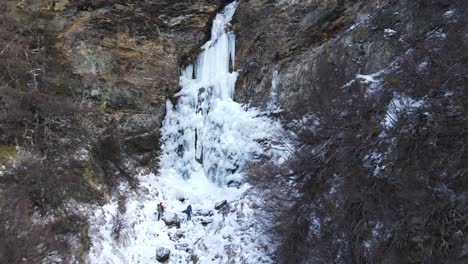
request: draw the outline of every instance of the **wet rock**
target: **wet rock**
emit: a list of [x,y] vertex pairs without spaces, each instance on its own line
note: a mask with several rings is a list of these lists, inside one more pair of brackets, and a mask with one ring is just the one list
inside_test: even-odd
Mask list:
[[169,260],[171,252],[169,249],[163,247],[156,249],[156,260],[160,262],[167,262],[165,261]]
[[214,208],[217,210],[219,210],[225,206],[227,205],[227,200],[224,200],[218,203],[216,203]]

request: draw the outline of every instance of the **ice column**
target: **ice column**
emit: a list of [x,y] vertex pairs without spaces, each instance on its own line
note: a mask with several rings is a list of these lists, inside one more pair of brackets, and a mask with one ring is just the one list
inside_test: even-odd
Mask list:
[[235,34],[229,30],[230,22],[238,5],[238,0],[228,5],[214,20],[211,33],[211,39],[202,46],[202,51],[193,65],[189,65],[181,71],[180,83],[181,89],[176,95],[177,105],[167,102],[167,112],[162,131],[162,166],[170,166],[178,172],[183,178],[188,178],[197,173],[202,173],[221,186],[226,183],[225,177],[236,172],[245,161],[248,150],[237,145],[242,143],[242,133],[236,123],[236,118],[242,118],[245,114],[241,106],[232,100],[234,94],[235,84],[238,74],[234,69],[235,45]]

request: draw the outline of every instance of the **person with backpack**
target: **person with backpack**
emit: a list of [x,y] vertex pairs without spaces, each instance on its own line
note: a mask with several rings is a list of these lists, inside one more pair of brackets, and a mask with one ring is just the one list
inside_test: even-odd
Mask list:
[[163,215],[164,211],[164,206],[162,202],[161,202],[157,205],[158,221],[159,221]]
[[187,215],[187,221],[191,220],[192,210],[192,206],[190,205],[188,205],[187,209],[184,211]]

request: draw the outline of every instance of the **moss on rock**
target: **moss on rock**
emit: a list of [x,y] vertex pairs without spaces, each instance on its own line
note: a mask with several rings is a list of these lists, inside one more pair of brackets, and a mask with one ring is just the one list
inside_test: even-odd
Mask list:
[[69,0],[58,0],[60,1],[56,1],[54,5],[54,10],[60,12],[64,11],[67,7],[69,4]]
[[0,165],[4,164],[10,160],[11,159],[16,157],[18,153],[17,152],[16,148],[14,146],[6,145],[0,145]]
[[[101,191],[103,186],[103,178],[99,173],[95,173],[92,169],[93,168],[88,167],[88,164],[86,164],[84,168],[85,168],[83,175],[83,176],[90,186],[94,189],[98,191]],[[83,163],[82,166],[84,165]]]

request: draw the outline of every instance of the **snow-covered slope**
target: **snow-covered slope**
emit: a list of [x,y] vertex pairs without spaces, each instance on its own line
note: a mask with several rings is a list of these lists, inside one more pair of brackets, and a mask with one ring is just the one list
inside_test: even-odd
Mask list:
[[[226,190],[206,181],[203,189],[192,188],[187,181],[173,177],[164,178],[153,175],[140,175],[140,191],[132,192],[122,185],[121,192],[126,195],[125,202],[117,197],[108,204],[98,210],[91,221],[92,225],[89,232],[92,238],[92,248],[88,259],[90,263],[156,263],[156,251],[161,248],[166,248],[171,251],[168,263],[203,263],[270,263],[269,258],[264,255],[268,244],[268,238],[263,235],[260,228],[265,220],[260,218],[255,209],[263,207],[263,201],[255,196],[248,187]],[[159,222],[156,213],[157,204],[162,201],[167,206],[164,217]],[[186,215],[182,213],[189,203],[193,206],[194,214],[191,221],[186,221]],[[225,199],[229,203],[219,210],[215,210],[215,204]],[[163,220],[177,222],[176,217],[180,220],[180,228],[175,224],[169,227]]]
[[[273,123],[254,109],[249,109],[233,101],[234,89],[238,73],[234,71],[235,35],[227,29],[239,2],[232,2],[214,19],[211,39],[204,45],[196,63],[182,70],[180,84],[182,88],[177,95],[177,105],[167,102],[167,112],[162,131],[162,150],[159,175],[141,173],[138,177],[140,183],[137,190],[131,190],[125,185],[121,186],[119,192],[107,205],[97,209],[91,222],[90,234],[92,245],[88,259],[89,263],[154,263],[157,255],[170,251],[168,263],[267,263],[272,261],[265,255],[269,243],[260,228],[268,220],[255,210],[262,207],[262,200],[247,184],[241,185],[243,165],[265,151],[258,140],[271,138],[273,131]],[[165,216],[160,222],[155,214],[160,201],[166,205]],[[188,222],[183,212],[189,204],[193,206],[194,214],[192,220]],[[215,204],[226,200],[227,204],[215,210]],[[240,188],[227,188],[230,184]]]

